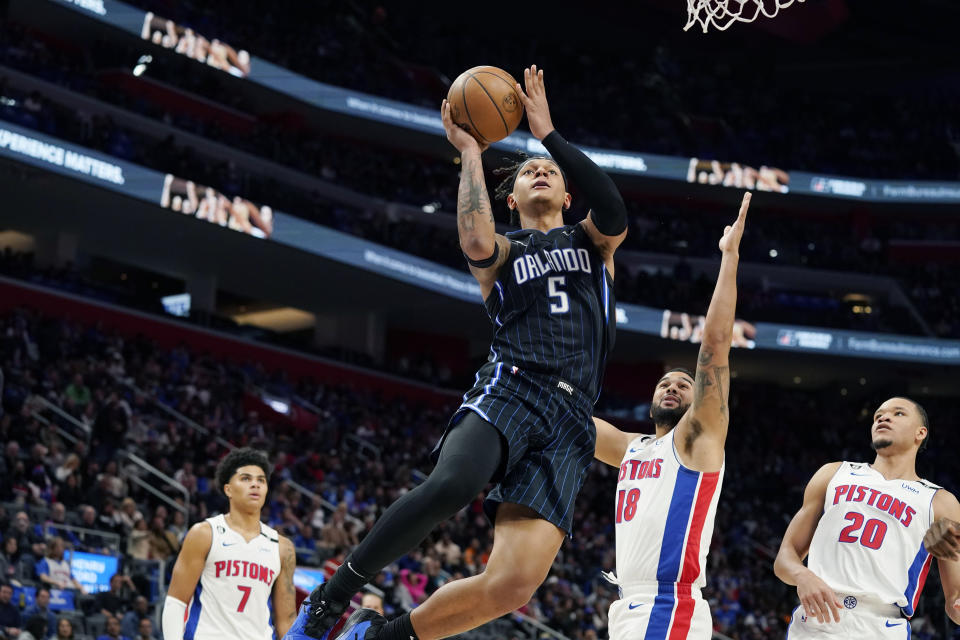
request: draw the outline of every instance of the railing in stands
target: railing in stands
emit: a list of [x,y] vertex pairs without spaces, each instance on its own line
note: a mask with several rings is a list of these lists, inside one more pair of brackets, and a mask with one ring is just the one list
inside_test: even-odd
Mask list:
[[160,479],[165,484],[184,496],[184,504],[180,503],[135,473],[127,471],[125,475],[129,480],[150,493],[173,508],[183,513],[189,522],[190,508],[190,494],[186,487],[177,481],[135,454],[124,450],[120,450],[117,452],[130,462],[147,473]]
[[[142,390],[129,380],[117,378],[117,382],[131,389],[134,393],[143,397],[155,407],[174,418],[185,426],[206,436],[210,436],[211,432],[206,428],[191,419],[175,409],[159,401],[152,395]],[[219,436],[213,436],[214,441],[229,450],[237,449],[236,445]]]
[[[74,534],[81,543],[88,547],[94,547],[100,549],[106,549],[117,555],[123,555],[121,548],[121,537],[119,534],[72,525],[62,524],[47,522],[42,527],[45,538],[57,536],[63,537],[59,532],[64,531]],[[87,541],[88,536],[102,539],[106,544],[102,546],[90,545]]]
[[[82,441],[86,444],[90,443],[91,428],[68,413],[54,403],[39,395],[34,395],[28,400],[32,415],[46,424],[51,425],[62,435],[72,442]],[[76,432],[71,434],[59,421],[52,421],[44,417],[37,409],[41,407],[54,413],[60,420],[73,427]]]
[[344,440],[356,447],[358,454],[362,456],[372,455],[372,459],[376,460],[380,460],[381,454],[380,448],[373,444],[354,434],[349,433],[344,436]]

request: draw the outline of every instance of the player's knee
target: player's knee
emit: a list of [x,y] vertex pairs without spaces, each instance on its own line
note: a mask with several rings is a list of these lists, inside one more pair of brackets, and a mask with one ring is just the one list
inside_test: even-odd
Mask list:
[[522,571],[520,574],[508,575],[491,575],[486,578],[486,594],[490,601],[495,603],[499,616],[520,608],[526,605],[539,587],[541,582],[540,578],[524,575]]
[[479,486],[468,477],[439,470],[435,471],[426,481],[430,495],[431,503],[448,517],[466,505],[477,496],[483,485]]

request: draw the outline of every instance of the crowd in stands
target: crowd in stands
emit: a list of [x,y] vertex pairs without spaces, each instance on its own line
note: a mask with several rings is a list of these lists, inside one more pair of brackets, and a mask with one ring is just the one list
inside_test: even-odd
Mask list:
[[[754,321],[777,321],[787,318],[796,323],[876,331],[960,337],[960,315],[953,271],[931,262],[913,269],[888,256],[890,239],[946,238],[957,226],[940,220],[913,220],[908,224],[884,218],[823,219],[777,211],[751,217],[749,241],[743,246],[746,261],[884,273],[897,276],[927,322],[924,328],[905,309],[875,299],[870,314],[854,313],[836,297],[796,295],[789,291],[758,291],[755,300],[743,300]],[[289,129],[272,122],[257,122],[253,131],[239,134],[182,114],[172,114],[143,98],[134,99],[98,82],[95,70],[113,65],[119,56],[104,43],[92,51],[93,60],[107,60],[89,70],[79,59],[35,37],[35,33],[8,19],[0,27],[6,37],[0,47],[0,62],[163,120],[365,193],[411,204],[436,203],[443,213],[453,212],[457,185],[456,165],[423,157],[412,163],[410,152],[351,142],[313,132]],[[82,112],[37,93],[17,91],[0,78],[0,117],[162,171],[188,176],[232,194],[240,194],[316,221],[447,265],[464,268],[449,226],[436,227],[328,201],[300,187],[284,185],[170,138],[155,139],[146,133],[117,125],[108,115]],[[690,256],[714,255],[717,231],[726,221],[716,206],[702,203],[659,203],[628,196],[632,228],[622,252],[633,249]],[[697,287],[674,287],[676,273],[640,271],[635,268],[619,268],[618,297],[622,301],[692,311],[700,309],[703,298],[688,295]],[[190,75],[180,67],[194,63],[176,56],[155,64],[177,78]],[[584,213],[575,205],[574,216]]]
[[[300,563],[332,571],[385,508],[429,471],[428,454],[453,408],[432,409],[366,389],[295,380],[250,361],[228,362],[193,352],[186,346],[163,350],[146,336],[124,337],[109,330],[20,309],[0,316],[0,364],[6,376],[0,431],[6,444],[0,476],[0,501],[11,505],[2,515],[3,549],[0,565],[4,581],[69,586],[49,572],[62,551],[56,533],[75,549],[103,550],[106,536],[117,536],[128,563],[173,559],[188,525],[222,509],[225,503],[212,483],[214,465],[225,450],[222,440],[268,450],[275,466],[264,520],[294,540]],[[727,454],[727,470],[711,551],[707,592],[718,631],[738,639],[782,637],[796,595],[773,576],[771,560],[791,514],[799,507],[805,480],[828,459],[869,459],[869,416],[877,403],[903,389],[787,391],[769,385],[737,381],[731,402],[733,420]],[[617,593],[599,574],[614,568],[613,505],[616,472],[597,463],[580,497],[573,537],[566,542],[547,580],[523,612],[578,640],[604,636],[607,608]],[[477,500],[441,526],[418,548],[377,576],[373,585],[384,592],[388,614],[419,603],[445,581],[481,571],[491,549],[492,534]],[[951,455],[960,442],[948,426],[960,417],[953,403],[935,398],[921,398],[931,416],[933,445],[921,456],[918,471],[933,482],[954,488],[960,479]],[[131,580],[118,576],[111,592],[127,600],[86,603],[105,625],[146,625],[135,618],[151,610],[149,578],[130,570]],[[188,488],[192,497],[187,514],[158,502],[130,479],[140,471],[131,465],[124,452],[133,452]],[[269,411],[249,408],[249,389],[255,385],[281,397],[304,400],[317,411],[309,428],[301,429]],[[913,624],[916,637],[933,639],[942,627],[942,599],[932,578]],[[57,428],[80,434],[69,422],[43,411],[36,397],[53,402],[91,430],[88,438],[72,444]],[[161,410],[157,403],[167,404],[207,430],[205,435]],[[646,399],[642,390],[628,402],[640,416]],[[516,638],[524,637],[522,630],[504,621]],[[86,539],[63,525],[79,524]],[[6,589],[0,589],[0,617],[3,613]],[[377,448],[356,447],[356,438]],[[295,489],[293,482],[312,491],[310,495]]]

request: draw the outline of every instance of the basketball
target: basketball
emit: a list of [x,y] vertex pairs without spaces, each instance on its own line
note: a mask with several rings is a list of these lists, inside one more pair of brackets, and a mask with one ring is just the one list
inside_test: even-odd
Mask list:
[[501,140],[509,135],[515,130],[523,116],[524,109],[516,90],[516,80],[508,73],[500,68],[489,66],[477,66],[462,73],[451,85],[448,96],[453,121],[473,135],[482,144],[488,144]]

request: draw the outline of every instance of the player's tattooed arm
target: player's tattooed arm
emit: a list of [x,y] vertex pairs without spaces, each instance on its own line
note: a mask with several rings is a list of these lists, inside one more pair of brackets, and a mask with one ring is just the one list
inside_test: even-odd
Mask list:
[[275,624],[277,638],[283,638],[293,623],[296,617],[296,591],[293,581],[293,577],[296,564],[296,555],[294,546],[289,538],[280,536],[281,569],[273,588],[272,598],[273,604],[273,617]]
[[740,244],[751,194],[745,193],[736,221],[725,229],[719,244],[722,255],[720,270],[705,321],[694,381],[694,398],[688,411],[678,424],[675,438],[681,446],[686,464],[699,471],[718,471],[722,465],[729,418],[728,398],[730,385],[729,354],[732,345],[737,295],[736,282]]
[[948,491],[941,489],[935,494],[933,502],[934,521],[924,537],[924,545],[928,552],[938,559],[938,567],[945,600],[945,611],[954,623],[960,625],[960,503],[954,495]]
[[454,123],[450,111],[450,104],[444,99],[441,108],[441,117],[449,142],[461,153],[461,173],[458,193],[457,218],[459,237],[462,250],[471,261],[483,261],[491,258],[497,245],[495,226],[491,205],[485,182],[481,155],[484,148],[469,133]]

